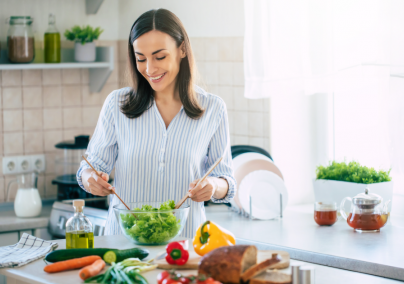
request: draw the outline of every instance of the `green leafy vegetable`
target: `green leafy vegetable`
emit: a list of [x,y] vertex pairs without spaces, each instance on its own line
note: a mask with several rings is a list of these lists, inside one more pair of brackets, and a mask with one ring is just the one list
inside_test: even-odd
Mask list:
[[154,208],[150,205],[143,205],[142,208],[137,208],[133,211],[142,211],[150,213],[135,214],[135,213],[120,214],[121,221],[126,233],[132,237],[136,242],[147,244],[157,244],[166,242],[177,235],[180,229],[180,220],[171,212],[175,207],[175,203],[172,199],[161,204],[159,208]]
[[373,168],[369,168],[365,166],[361,166],[358,162],[352,161],[347,164],[344,162],[339,163],[333,160],[328,166],[318,166],[316,170],[317,179],[333,180],[350,182],[368,184],[383,182],[391,181],[390,173],[391,169],[390,168],[387,172],[382,170],[377,171]]
[[87,42],[92,42],[93,40],[97,40],[100,35],[103,31],[100,27],[98,27],[94,29],[90,26],[89,25],[81,27],[77,25],[73,26],[71,30],[66,30],[64,34],[64,36],[68,39],[66,40],[74,41],[78,41],[82,43],[83,45]]

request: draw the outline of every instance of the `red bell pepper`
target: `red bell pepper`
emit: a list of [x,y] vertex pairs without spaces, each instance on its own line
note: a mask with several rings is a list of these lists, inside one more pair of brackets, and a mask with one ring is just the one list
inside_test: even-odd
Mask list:
[[169,243],[166,247],[167,256],[165,257],[167,262],[167,263],[175,265],[183,265],[188,261],[189,257],[189,253],[184,246],[186,246],[186,242],[171,242],[173,243]]

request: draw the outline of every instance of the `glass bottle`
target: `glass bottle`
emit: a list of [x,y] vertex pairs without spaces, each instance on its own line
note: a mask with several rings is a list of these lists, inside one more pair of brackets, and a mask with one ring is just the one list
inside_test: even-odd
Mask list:
[[55,25],[55,15],[51,13],[49,16],[48,25],[49,23],[48,28],[45,32],[44,37],[44,51],[45,63],[60,63],[61,61],[61,45],[60,34]]
[[73,206],[75,210],[74,216],[69,219],[66,224],[66,249],[77,248],[94,248],[94,240],[93,227],[91,223],[87,217],[83,214],[84,200],[79,199],[73,201]]
[[33,31],[31,26],[33,19],[29,16],[11,16],[9,22],[10,25],[8,30],[7,37],[8,58],[10,62],[17,63],[28,63],[33,61],[35,56],[34,36]]

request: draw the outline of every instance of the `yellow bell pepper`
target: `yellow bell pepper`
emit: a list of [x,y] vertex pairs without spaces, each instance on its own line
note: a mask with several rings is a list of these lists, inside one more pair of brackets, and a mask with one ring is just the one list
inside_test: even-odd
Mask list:
[[198,255],[202,256],[215,249],[224,246],[230,246],[235,245],[236,241],[234,235],[230,232],[211,221],[207,221],[200,225],[193,240],[193,246],[195,251]]

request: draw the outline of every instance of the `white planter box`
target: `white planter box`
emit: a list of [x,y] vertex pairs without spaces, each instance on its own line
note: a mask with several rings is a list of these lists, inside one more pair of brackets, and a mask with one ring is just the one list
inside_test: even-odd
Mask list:
[[353,197],[358,194],[364,192],[365,188],[368,187],[370,192],[380,195],[383,199],[383,203],[389,200],[392,200],[393,196],[393,181],[387,182],[368,184],[362,184],[349,182],[328,180],[314,180],[313,184],[314,186],[315,201],[321,202],[319,201],[328,202],[333,201],[337,202],[337,206],[339,206],[343,198],[348,197]]
[[95,61],[96,57],[96,47],[94,42],[88,42],[83,45],[79,42],[75,42],[75,61],[80,62],[91,62]]

